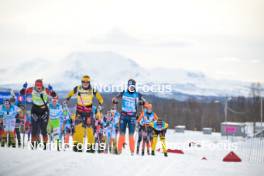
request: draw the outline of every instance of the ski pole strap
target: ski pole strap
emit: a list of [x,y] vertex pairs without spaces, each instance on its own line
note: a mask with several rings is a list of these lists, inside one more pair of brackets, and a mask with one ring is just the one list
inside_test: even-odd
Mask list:
[[40,94],[41,99],[43,102],[45,107],[48,109],[48,108],[47,101],[46,103],[43,97],[43,94]]

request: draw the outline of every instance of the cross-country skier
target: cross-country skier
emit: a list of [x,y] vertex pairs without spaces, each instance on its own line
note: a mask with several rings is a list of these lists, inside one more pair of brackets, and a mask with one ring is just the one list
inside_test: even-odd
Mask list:
[[25,136],[27,133],[27,140],[29,143],[31,136],[32,130],[32,126],[31,119],[32,121],[30,113],[25,112],[27,113],[24,115],[26,115],[25,120]]
[[141,113],[137,121],[139,125],[137,147],[137,154],[139,154],[139,152],[140,144],[143,138],[142,151],[142,155],[144,155],[145,145],[147,148],[147,152],[149,155],[149,147],[152,142],[152,132],[153,132],[151,127],[149,126],[151,122],[158,120],[158,116],[153,112],[152,108],[152,104],[148,103],[145,103],[144,107],[145,107],[144,111]]
[[72,128],[72,123],[71,114],[69,109],[66,103],[64,102],[62,107],[63,109],[63,118],[64,116],[62,127],[61,129],[63,134],[64,134],[64,143],[68,145],[69,145],[69,139],[71,134]]
[[165,157],[169,156],[167,154],[167,152],[165,140],[165,135],[168,127],[168,123],[167,123],[164,121],[160,119],[157,119],[159,120],[150,123],[150,125],[153,129],[153,133],[152,150],[152,155],[155,155],[156,143],[157,145],[158,138],[159,136],[162,145],[162,149]]
[[44,150],[46,149],[46,145],[48,140],[47,131],[48,120],[49,116],[48,101],[49,96],[54,97],[56,97],[56,93],[55,93],[50,85],[46,88],[44,87],[43,82],[41,79],[39,79],[35,81],[35,85],[32,87],[27,88],[28,84],[24,82],[23,88],[20,92],[21,95],[27,95],[31,94],[32,96],[32,103],[31,114],[32,122],[31,120],[32,126],[32,134],[31,141],[33,150],[35,147],[36,149],[36,144],[40,142],[40,138],[39,133],[41,133],[43,138]]
[[50,134],[51,138],[51,142],[52,141],[56,142],[58,152],[59,150],[59,146],[61,142],[60,140],[61,132],[61,126],[62,122],[60,122],[64,119],[63,115],[63,111],[62,107],[59,103],[58,101],[58,97],[53,97],[51,103],[49,103],[49,115],[48,130]]
[[103,122],[103,116],[102,112],[98,111],[96,106],[93,106],[93,116],[95,120],[95,130],[94,134],[95,142],[97,145],[98,149],[98,153],[104,152],[105,150],[105,132],[103,126],[104,125]]
[[93,100],[95,96],[99,103],[99,109],[101,109],[101,105],[103,104],[103,98],[100,93],[91,86],[90,81],[90,76],[86,75],[82,77],[81,84],[80,86],[76,86],[72,91],[70,91],[66,99],[68,101],[69,101],[71,97],[77,94],[77,101],[76,114],[74,132],[73,136],[74,146],[73,151],[82,151],[78,150],[78,144],[84,145],[84,141],[85,131],[87,136],[88,140],[87,152],[94,152],[93,147],[95,142],[94,135],[94,126],[95,121],[92,117],[92,110]]
[[1,146],[5,146],[6,143],[8,143],[8,146],[16,147],[15,137],[15,133],[16,117],[19,114],[20,110],[16,105],[11,104],[10,100],[6,99],[8,100],[4,100],[4,102],[2,106],[0,106],[0,114],[1,120],[3,124],[4,131],[2,135],[2,137]]
[[111,115],[113,118],[113,131],[111,137],[112,149],[113,147],[114,154],[118,154],[117,147],[117,136],[119,132],[120,117],[120,113],[115,109],[111,109]]
[[[20,104],[19,107],[21,109],[20,113],[16,116],[16,124],[15,131],[18,143],[19,148],[21,145],[21,133],[25,133],[25,125],[26,111],[25,106],[24,106]],[[24,143],[24,139],[23,137],[23,141]]]
[[128,88],[119,94],[115,97],[112,100],[114,104],[117,104],[119,99],[123,100],[122,101],[122,108],[120,120],[120,132],[118,144],[118,152],[121,153],[122,151],[123,144],[125,143],[125,135],[127,126],[128,126],[129,132],[129,143],[131,155],[135,154],[134,153],[135,144],[134,139],[134,135],[136,123],[137,109],[138,104],[144,105],[145,100],[141,94],[136,91],[136,81],[132,79],[128,79]]
[[106,139],[106,148],[105,152],[108,153],[108,152],[111,153],[117,154],[116,138],[117,136],[117,127],[119,123],[119,115],[116,111],[112,109],[112,110],[108,112],[106,116],[104,118],[104,128]]

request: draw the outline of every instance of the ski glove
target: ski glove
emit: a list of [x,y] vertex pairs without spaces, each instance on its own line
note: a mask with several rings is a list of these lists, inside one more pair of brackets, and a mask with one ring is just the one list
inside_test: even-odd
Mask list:
[[118,100],[115,98],[113,98],[112,101],[113,104],[118,104]]
[[100,105],[98,107],[99,112],[100,111],[104,108]]
[[52,90],[51,95],[52,97],[56,97],[58,95],[53,91]]
[[48,88],[51,92],[53,89],[53,88],[49,83]]
[[23,85],[23,88],[26,89],[28,85],[28,83],[26,81]]

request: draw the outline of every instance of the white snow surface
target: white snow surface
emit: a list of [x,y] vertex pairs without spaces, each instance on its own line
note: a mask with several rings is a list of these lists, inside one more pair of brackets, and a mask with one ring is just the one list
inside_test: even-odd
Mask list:
[[[167,136],[168,148],[172,148],[183,149],[184,154],[170,154],[166,159],[161,153],[157,152],[155,156],[144,156],[136,155],[132,156],[129,154],[128,147],[125,149],[121,155],[101,154],[75,153],[71,151],[60,152],[54,151],[33,151],[26,149],[0,148],[0,175],[3,176],[27,176],[31,175],[42,176],[56,176],[61,175],[65,176],[76,175],[82,175],[137,176],[154,176],[158,175],[163,176],[173,176],[177,175],[184,176],[209,176],[213,175],[218,176],[232,176],[236,175],[243,176],[254,176],[263,175],[264,172],[263,161],[255,163],[253,159],[248,158],[247,150],[253,149],[251,145],[245,145],[246,147],[233,151],[241,157],[242,162],[238,163],[227,163],[222,161],[223,158],[230,150],[212,150],[203,148],[203,143],[206,143],[214,145],[221,143],[230,143],[240,145],[249,144],[248,140],[237,138],[228,141],[225,137],[221,137],[219,133],[213,133],[213,135],[204,135],[200,132],[192,132],[188,131],[182,134],[169,130]],[[202,144],[201,149],[185,149],[175,147],[176,143],[188,143],[190,142]],[[258,148],[253,151],[261,150],[259,153],[264,153],[263,145],[261,149]],[[202,157],[206,157],[208,160],[201,160]]]

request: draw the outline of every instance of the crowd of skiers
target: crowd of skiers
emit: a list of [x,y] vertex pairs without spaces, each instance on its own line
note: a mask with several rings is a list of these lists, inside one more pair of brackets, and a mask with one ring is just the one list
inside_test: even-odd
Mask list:
[[[159,136],[162,146],[164,156],[167,156],[165,140],[165,136],[168,124],[159,118],[153,110],[152,106],[136,89],[136,81],[132,79],[128,80],[127,89],[120,93],[112,99],[113,108],[103,115],[102,108],[104,101],[102,95],[95,89],[91,86],[89,75],[82,76],[81,85],[75,87],[69,93],[62,103],[60,102],[57,94],[53,89],[51,85],[45,88],[42,79],[35,80],[35,86],[29,87],[25,82],[20,92],[21,96],[32,95],[32,105],[30,114],[27,113],[25,105],[21,103],[16,104],[14,99],[5,99],[3,103],[0,107],[0,118],[1,146],[16,147],[16,140],[19,147],[24,146],[25,134],[30,142],[31,149],[35,149],[39,143],[43,143],[44,149],[47,149],[47,144],[52,142],[56,144],[59,151],[61,143],[70,145],[70,136],[72,136],[73,151],[82,153],[83,149],[79,146],[83,146],[86,137],[87,145],[86,152],[97,152],[121,154],[126,143],[125,138],[127,127],[128,129],[129,148],[132,156],[135,152],[144,156],[146,151],[148,155],[154,155]],[[72,96],[77,96],[76,105],[76,111],[72,113],[68,107]],[[121,107],[121,113],[116,109],[120,101]],[[93,105],[94,99],[97,99],[99,106]],[[135,145],[135,131],[137,131],[137,141]],[[105,146],[96,148],[94,146]]]

